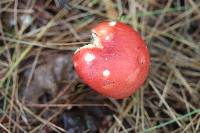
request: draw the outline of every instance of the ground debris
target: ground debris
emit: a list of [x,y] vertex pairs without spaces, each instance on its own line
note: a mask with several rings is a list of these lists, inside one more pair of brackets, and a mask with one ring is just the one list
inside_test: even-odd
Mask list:
[[96,133],[100,131],[98,130],[104,130],[108,128],[109,127],[104,127],[109,125],[107,124],[112,120],[107,117],[111,118],[111,114],[112,112],[106,108],[100,107],[83,107],[81,108],[73,108],[70,110],[66,110],[60,117],[60,122],[61,124],[67,132],[68,133],[81,133],[85,131],[87,131],[91,133]]
[[[38,62],[39,62],[34,71],[32,75],[32,79],[30,83],[30,84],[27,85],[28,79],[29,79],[31,75],[31,71],[32,67],[30,67],[23,72],[23,82],[22,97],[26,102],[31,103],[44,102],[43,96],[47,98],[47,101],[51,99],[51,97],[55,96],[59,88],[64,81],[71,80],[76,76],[73,72],[73,68],[71,60],[71,55],[69,54],[51,54],[53,55],[43,56],[40,57]],[[43,99],[42,101],[40,100]]]

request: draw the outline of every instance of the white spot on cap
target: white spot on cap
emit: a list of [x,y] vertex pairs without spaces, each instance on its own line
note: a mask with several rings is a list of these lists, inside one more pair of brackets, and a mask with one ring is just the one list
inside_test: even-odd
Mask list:
[[115,21],[111,21],[110,23],[109,21],[109,26],[115,26],[117,22]]
[[106,42],[107,41],[111,39],[111,37],[107,35],[105,38]]
[[110,71],[107,69],[106,68],[103,72],[103,76],[106,77],[108,77],[110,75]]
[[90,62],[94,60],[95,58],[95,56],[93,54],[87,53],[84,58],[86,62]]

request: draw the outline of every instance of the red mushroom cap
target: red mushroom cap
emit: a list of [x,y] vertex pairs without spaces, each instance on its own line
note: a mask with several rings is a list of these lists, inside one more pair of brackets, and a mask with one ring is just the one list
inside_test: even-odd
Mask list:
[[82,47],[75,52],[73,59],[74,66],[76,71],[82,80],[92,88],[103,95],[119,99],[125,98],[133,94],[143,84],[146,79],[148,75],[150,60],[149,54],[147,46],[138,33],[133,29],[129,26],[121,22],[109,21],[98,23],[92,30],[93,40],[92,44],[89,44]]

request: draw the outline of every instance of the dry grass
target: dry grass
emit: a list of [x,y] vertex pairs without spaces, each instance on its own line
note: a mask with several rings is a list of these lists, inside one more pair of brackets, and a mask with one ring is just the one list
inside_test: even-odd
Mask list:
[[[66,109],[70,110],[75,107],[103,107],[112,110],[109,127],[99,129],[99,132],[118,133],[138,132],[141,133],[147,132],[166,133],[196,133],[200,132],[200,33],[200,0],[112,0],[75,0],[71,1],[65,0],[43,0],[39,1],[27,0],[1,0],[0,3],[0,99],[0,132],[29,132],[33,133],[40,132],[65,132],[65,128],[57,123],[59,117]],[[80,45],[87,44],[90,39],[90,28],[102,20],[116,20],[124,22],[134,27],[142,34],[148,45],[151,55],[151,69],[149,77],[144,86],[135,94],[127,99],[122,100],[118,100],[102,97],[95,93],[87,90],[85,86],[76,78],[66,81],[50,101],[42,103],[25,104],[19,95],[18,95],[22,88],[22,79],[20,74],[23,73],[26,67],[31,67],[31,73],[28,79],[27,85],[31,84],[33,75],[36,69],[40,56],[48,56],[49,51],[70,53],[76,50]],[[31,58],[33,58],[30,64],[24,63]],[[87,128],[84,132],[92,132]]]

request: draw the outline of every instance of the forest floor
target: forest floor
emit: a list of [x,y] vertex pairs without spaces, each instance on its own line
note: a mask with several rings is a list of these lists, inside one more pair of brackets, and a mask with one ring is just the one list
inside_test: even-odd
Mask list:
[[[25,132],[36,133],[62,132],[73,133],[94,133],[98,132],[103,133],[147,133],[151,132],[160,133],[200,133],[200,0],[87,0],[1,0],[0,3],[0,132],[17,133]],[[81,81],[74,71],[72,60],[73,52],[79,47],[88,44],[91,38],[91,28],[103,20],[117,20],[128,24],[133,27],[142,35],[148,46],[151,58],[151,64],[149,76],[144,85],[134,94],[130,97],[122,100],[117,100],[100,95],[92,90],[85,84]]]

